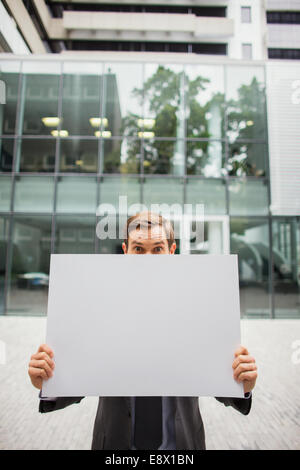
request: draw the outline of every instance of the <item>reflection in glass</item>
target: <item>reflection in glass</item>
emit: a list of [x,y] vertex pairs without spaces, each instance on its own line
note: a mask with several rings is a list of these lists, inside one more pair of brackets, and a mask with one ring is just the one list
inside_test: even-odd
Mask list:
[[194,175],[200,175],[208,177],[218,177],[222,176],[224,172],[225,152],[224,143],[217,141],[187,141],[187,154],[186,167],[187,174]]
[[10,176],[0,176],[0,211],[2,211],[6,212],[10,210],[11,196],[11,192],[12,180]]
[[17,148],[16,167],[16,171],[25,172],[54,172],[55,166],[55,158],[56,144],[55,139],[23,139],[18,142]]
[[215,215],[226,214],[226,194],[225,190],[226,188],[223,180],[211,179],[202,179],[190,178],[187,180],[186,193],[186,202],[189,204],[193,204],[193,213],[196,209],[196,204],[204,204],[204,217],[206,213],[207,214]]
[[84,63],[84,68],[82,63],[64,63],[63,87],[62,108],[62,116],[61,129],[67,131],[69,135],[82,135],[95,136],[95,132],[99,131],[101,125],[100,104],[100,92],[102,84],[101,65],[89,63]]
[[272,224],[273,260],[274,293],[275,303],[275,318],[300,318],[300,226],[300,218],[276,218]]
[[54,188],[54,179],[51,177],[44,177],[24,176],[22,177],[17,177],[15,184],[14,210],[22,212],[53,212]]
[[71,216],[56,216],[55,235],[55,253],[68,254],[93,254],[95,251],[96,218],[96,216],[92,217],[78,216],[71,215]]
[[[224,254],[225,248],[225,242],[224,240],[225,236],[224,231],[227,230],[227,225],[225,229],[223,221],[214,220],[210,221],[205,220],[203,228],[199,223],[198,226],[195,220],[190,222],[190,229],[191,233],[189,243],[189,253],[194,254]],[[200,239],[203,235],[203,240]],[[203,232],[199,233],[201,229]]]
[[263,181],[252,179],[238,178],[236,179],[231,179],[229,183],[229,191],[230,213],[232,215],[268,215],[268,189],[267,184]]
[[12,172],[13,158],[14,140],[12,139],[0,139],[0,172]]
[[127,196],[127,203],[128,207],[134,204],[140,204],[141,200],[140,189],[140,179],[133,177],[129,177],[124,175],[119,177],[103,177],[100,184],[100,204],[108,204],[112,205],[114,209],[114,213],[119,213],[119,196]]
[[249,318],[265,317],[270,318],[269,297],[269,228],[267,219],[246,219],[232,218],[230,225],[230,242],[231,252],[238,255],[239,278],[240,286],[240,303],[242,316]]
[[182,155],[184,155],[184,141],[179,141],[153,140],[144,140],[144,173],[161,174],[167,174],[184,175],[184,165],[182,165],[183,160]]
[[150,211],[151,207],[151,204],[178,204],[183,205],[183,194],[184,186],[182,178],[166,178],[146,177],[144,181],[143,189],[144,199],[144,203]]
[[9,233],[9,218],[5,216],[0,216],[0,315],[4,313],[5,307],[5,302],[4,293],[5,283],[6,261],[7,245]]
[[[145,65],[145,76],[143,89],[136,90],[136,94],[140,97],[140,101],[144,98],[144,118],[148,121],[139,123],[140,127],[139,132],[151,132],[152,137],[173,137],[184,138],[185,126],[184,78],[183,67],[180,65],[158,65],[149,63]],[[144,137],[141,133],[139,137]]]
[[123,254],[122,244],[124,240],[125,228],[126,224],[127,216],[119,214],[114,215],[110,214],[110,215],[107,214],[103,217],[98,217],[98,224],[102,224],[105,223],[105,227],[104,230],[107,231],[110,226],[110,236],[106,238],[102,237],[97,239],[97,253],[104,254]]
[[124,229],[128,215],[136,214],[141,208],[141,195],[140,182],[139,178],[127,176],[113,177],[106,176],[101,179],[100,188],[100,204],[99,208],[102,207],[102,213],[98,212],[99,217],[97,223],[101,223],[103,217],[108,220],[114,237],[106,238],[97,240],[98,252],[104,254],[114,253],[118,254],[122,253],[122,244],[124,237]]
[[17,107],[19,88],[19,77],[20,63],[16,61],[1,61],[0,68],[1,92],[5,94],[6,98],[6,104],[0,104],[0,134],[4,135],[9,134],[15,134],[16,114]]
[[131,174],[139,173],[140,169],[141,148],[141,144],[139,140],[128,139],[118,140],[103,139],[101,142],[103,159],[103,172],[106,173],[133,173]]
[[98,164],[98,140],[65,139],[61,139],[60,144],[60,172],[66,172],[93,173],[97,172]]
[[142,64],[124,64],[113,63],[105,65],[104,80],[104,93],[103,116],[106,120],[103,124],[102,129],[110,132],[111,136],[137,136],[138,132],[138,120],[142,118],[142,100],[139,92],[142,88]]
[[23,92],[24,100],[22,109],[23,113],[22,132],[26,135],[51,135],[51,131],[57,128],[59,123],[58,114],[58,99],[59,93],[60,65],[57,63],[40,62],[36,63],[32,62],[24,62],[23,67]]
[[87,177],[83,176],[71,177],[60,177],[58,182],[57,191],[57,204],[56,208],[57,212],[78,213],[95,213],[97,201],[97,186],[96,177]]
[[226,84],[227,83],[226,97],[227,115],[227,136],[232,143],[238,139],[249,139],[266,140],[266,103],[264,77],[264,71],[262,67],[228,66],[227,68]]
[[13,221],[12,252],[12,259],[8,299],[8,313],[20,314],[37,315],[46,314],[49,278],[50,253],[51,249],[51,216],[15,216]]
[[186,110],[187,122],[187,137],[194,138],[220,138],[224,137],[224,79],[223,66],[190,66],[185,67]]
[[230,176],[254,176],[258,177],[265,176],[266,174],[267,148],[265,144],[243,143],[237,141],[233,144],[229,145],[229,152],[227,168],[227,174]]

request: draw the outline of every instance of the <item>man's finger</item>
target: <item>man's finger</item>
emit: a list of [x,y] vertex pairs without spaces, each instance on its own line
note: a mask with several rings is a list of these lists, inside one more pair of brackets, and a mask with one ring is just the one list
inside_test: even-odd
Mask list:
[[45,380],[49,379],[48,378],[47,374],[46,374],[45,370],[31,367],[29,367],[28,372],[30,376],[30,377],[37,378],[41,378]]
[[254,358],[255,357],[253,357],[249,355],[239,355],[234,361],[232,365],[232,368],[235,369],[239,364],[244,363],[248,363],[252,362],[254,363],[256,362]]
[[39,352],[43,352],[47,353],[52,359],[54,356],[54,354],[51,348],[46,344],[42,344],[42,346],[41,344],[38,350],[38,354]]
[[257,369],[257,368],[256,364],[252,363],[243,363],[239,365],[238,366],[234,372],[234,378],[238,378],[241,373],[249,371],[256,371]]
[[249,381],[253,381],[257,379],[258,373],[257,375],[257,371],[250,371],[246,372],[242,372],[237,378],[237,382]]
[[46,352],[39,352],[41,353],[37,353],[32,356],[31,355],[31,360],[43,360],[47,361],[47,362],[52,369],[55,367],[55,363],[54,362],[49,356]]
[[45,370],[46,373],[49,378],[53,376],[53,372],[47,361],[43,360],[31,360],[29,364],[29,367],[34,368],[41,369]]
[[243,346],[241,345],[235,352],[235,357],[239,356],[240,355],[249,355],[249,353],[247,349]]

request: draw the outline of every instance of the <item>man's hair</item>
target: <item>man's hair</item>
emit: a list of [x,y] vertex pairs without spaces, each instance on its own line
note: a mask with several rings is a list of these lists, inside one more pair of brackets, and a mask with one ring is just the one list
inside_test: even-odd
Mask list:
[[132,231],[137,230],[146,229],[151,231],[152,227],[160,226],[165,232],[168,243],[169,249],[170,249],[175,240],[174,239],[174,231],[172,223],[159,214],[149,211],[145,211],[136,214],[128,218],[126,225],[126,230],[124,242],[128,248],[128,241],[129,235]]

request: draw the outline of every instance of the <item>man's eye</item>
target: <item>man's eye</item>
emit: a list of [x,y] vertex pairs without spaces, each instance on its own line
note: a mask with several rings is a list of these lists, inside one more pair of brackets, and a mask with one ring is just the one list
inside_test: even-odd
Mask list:
[[141,247],[137,246],[136,248],[135,246],[135,251],[137,252],[141,252]]
[[157,252],[161,252],[162,251],[162,247],[156,247],[155,250]]

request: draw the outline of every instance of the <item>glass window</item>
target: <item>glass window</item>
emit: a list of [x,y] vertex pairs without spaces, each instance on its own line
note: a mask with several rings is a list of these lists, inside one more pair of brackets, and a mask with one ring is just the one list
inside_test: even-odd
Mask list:
[[1,212],[5,212],[10,211],[11,195],[11,190],[12,182],[11,177],[7,176],[0,176],[0,210]]
[[179,65],[158,65],[149,63],[145,65],[145,72],[144,85],[142,90],[136,90],[136,92],[141,98],[144,94],[144,119],[139,123],[141,126],[138,135],[146,138],[150,135],[153,137],[173,137],[184,138],[185,132],[185,125],[184,78],[183,66]]
[[9,231],[9,218],[1,215],[0,218],[0,315],[4,313],[5,307],[5,297],[4,299],[5,291],[5,283],[6,261],[7,245],[8,241]]
[[225,163],[225,145],[219,141],[187,141],[187,145],[186,170],[188,175],[200,175],[208,177],[219,177],[223,175],[225,171],[224,169]]
[[101,140],[103,160],[103,173],[130,173],[135,174],[140,172],[141,146],[140,140],[126,139],[121,140],[117,139],[105,139]]
[[0,66],[0,88],[3,99],[0,100],[0,134],[4,135],[9,134],[15,134],[16,118],[16,113],[18,100],[19,90],[20,63],[16,61],[6,61],[2,60]]
[[291,218],[277,218],[273,219],[272,228],[273,266],[274,290],[275,318],[300,318],[300,306],[299,302],[300,288],[300,219],[295,217]]
[[241,22],[244,23],[251,23],[251,7],[241,7]]
[[25,61],[23,64],[23,92],[24,100],[22,108],[21,120],[22,132],[26,135],[52,135],[59,125],[58,108],[59,85],[60,79],[61,67],[59,63],[38,61],[38,62]]
[[98,168],[98,140],[69,139],[60,139],[60,172],[96,173]]
[[95,250],[96,221],[96,217],[76,216],[71,215],[67,216],[56,216],[55,235],[55,253],[69,254],[93,254]]
[[182,178],[168,178],[146,177],[144,181],[143,190],[144,199],[144,203],[150,211],[152,204],[170,204],[168,205],[177,204],[183,205],[184,189],[184,184]]
[[232,218],[230,224],[230,239],[231,253],[238,255],[239,280],[240,288],[240,303],[242,316],[248,318],[270,318],[269,297],[269,227],[267,219],[257,219],[253,218],[249,219],[236,218]]
[[185,68],[185,77],[186,103],[185,110],[187,118],[187,137],[192,138],[220,138],[224,137],[224,79],[224,70],[223,66],[204,66],[190,65]]
[[0,139],[0,172],[11,172],[12,170],[13,161],[14,141],[13,139]]
[[63,136],[72,135],[93,136],[101,130],[101,114],[100,107],[102,79],[102,66],[98,63],[81,63],[83,62],[74,63],[64,62],[62,110],[62,120],[60,129]]
[[23,139],[18,141],[16,163],[16,171],[25,172],[54,172],[55,166],[56,139]]
[[100,204],[111,204],[114,209],[115,214],[123,211],[119,207],[119,196],[127,196],[127,207],[128,207],[134,204],[141,204],[141,197],[140,182],[138,178],[130,177],[124,175],[119,177],[110,177],[106,176],[102,178],[100,185]]
[[250,140],[266,140],[266,105],[264,75],[264,71],[263,67],[238,66],[231,65],[226,67],[226,82],[227,130],[227,135],[231,143],[239,139]]
[[226,188],[223,180],[213,179],[204,179],[190,178],[187,180],[186,193],[186,202],[189,204],[193,204],[193,213],[196,209],[196,204],[204,204],[204,215],[209,214],[215,215],[226,214]]
[[262,177],[266,176],[266,163],[268,158],[267,153],[267,146],[264,144],[256,144],[248,142],[246,143],[237,141],[233,144],[229,144],[229,151],[227,167],[227,174],[230,176],[249,176]]
[[172,174],[176,176],[184,176],[184,162],[185,146],[183,140],[172,141],[162,140],[144,140],[143,148],[144,154],[144,173],[159,174]]
[[23,176],[16,178],[14,204],[14,210],[22,212],[53,212],[54,190],[54,178],[48,177]]
[[238,178],[230,180],[229,185],[229,191],[230,213],[232,215],[268,215],[268,187],[265,181],[253,179]]
[[[190,234],[186,248],[188,248],[188,253],[195,254],[227,254],[228,247],[226,242],[228,239],[228,225],[224,220],[204,220],[204,222],[195,220],[191,220],[189,230],[190,230]],[[226,222],[228,216],[225,216]]]
[[15,216],[13,220],[12,253],[12,257],[10,279],[7,303],[8,303],[8,313],[27,315],[45,315],[47,310],[50,256],[51,248],[51,216]]
[[56,208],[57,212],[88,213],[96,213],[97,195],[97,182],[96,177],[81,177],[60,177],[58,182],[57,191],[57,206]]
[[253,59],[252,58],[252,44],[248,43],[244,43],[243,45],[242,43],[242,59],[249,60]]
[[112,136],[137,136],[139,131],[141,130],[139,125],[142,118],[142,65],[129,63],[112,63],[110,64],[105,64],[104,81],[104,96],[102,127],[102,131],[108,133]]
[[[107,254],[112,253],[118,254],[122,253],[122,244],[124,237],[124,229],[128,214],[131,215],[137,213],[141,207],[141,195],[140,182],[139,178],[124,175],[119,177],[112,177],[106,176],[101,179],[100,188],[100,204],[98,212],[99,217],[97,223],[97,229],[100,223],[104,231],[110,230],[110,234],[105,238],[100,239],[98,235],[97,245],[99,253]],[[107,226],[103,227],[104,222]],[[100,215],[100,207],[102,210]]]

